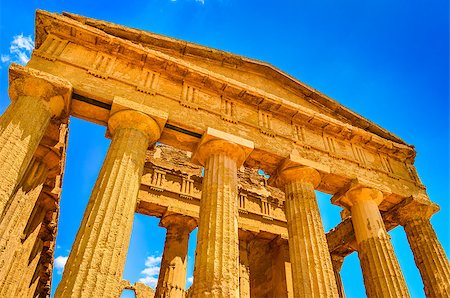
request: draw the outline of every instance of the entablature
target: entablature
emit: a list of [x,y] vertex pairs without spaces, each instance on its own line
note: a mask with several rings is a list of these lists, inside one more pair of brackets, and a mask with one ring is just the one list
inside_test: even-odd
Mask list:
[[[256,83],[260,89],[269,90],[280,97],[296,102],[300,99],[303,104],[343,120],[343,122],[353,123],[357,122],[360,127],[384,138],[398,143],[405,144],[405,142],[385,129],[373,123],[340,104],[336,101],[268,63],[193,43],[141,30],[123,26],[70,13],[61,13],[66,17],[100,30],[110,35],[166,53],[176,57],[181,57],[194,64],[198,64],[204,68],[235,78],[251,85]],[[247,74],[251,75],[247,79],[242,80]],[[43,12],[37,11],[38,15]],[[277,92],[283,90],[287,92]],[[232,71],[223,71],[228,69]]]
[[48,15],[46,23],[53,19],[54,24],[42,26],[46,29],[46,39],[36,41],[40,48],[36,49],[28,66],[58,75],[69,80],[75,86],[71,114],[104,125],[108,119],[110,106],[114,97],[120,96],[169,113],[169,118],[159,141],[186,150],[193,151],[200,137],[209,126],[255,141],[255,149],[246,162],[247,166],[263,169],[267,173],[272,173],[284,158],[295,152],[307,159],[326,165],[331,169],[329,173],[322,173],[322,182],[318,189],[332,195],[356,176],[380,185],[386,196],[386,203],[380,207],[387,209],[409,195],[426,195],[425,190],[418,178],[412,163],[416,152],[411,147],[385,139],[377,135],[312,110],[237,81],[208,71],[178,58],[109,35],[101,31],[70,19]]
[[[51,55],[60,55],[62,50],[61,45],[55,46],[48,46],[47,38],[54,42],[56,35],[64,40],[59,42],[64,44],[69,41],[99,52],[93,64],[94,69],[88,70],[93,73],[101,72],[95,69],[104,65],[104,71],[98,75],[107,77],[116,58],[126,60],[126,64],[133,64],[146,70],[157,68],[161,71],[170,70],[169,76],[178,76],[178,79],[188,80],[204,88],[210,88],[215,91],[238,100],[242,100],[246,104],[252,104],[257,105],[259,109],[275,112],[301,122],[316,122],[331,131],[339,133],[344,132],[343,122],[280,97],[236,80],[207,70],[182,59],[147,47],[143,47],[130,41],[107,34],[103,31],[93,27],[82,24],[70,18],[42,12],[38,12],[37,18],[44,24],[39,24],[45,29],[36,40],[37,55],[46,57],[50,56],[52,61],[56,58]],[[404,144],[399,138],[397,142],[381,137],[375,138],[376,134],[365,130],[372,124],[361,122],[368,121],[362,118],[349,127],[351,134],[362,135],[366,143],[373,143],[376,148],[386,147],[386,150],[392,149],[383,140],[393,144],[398,154],[403,153],[403,158],[414,158],[415,153],[412,147]],[[109,61],[109,65],[98,63],[100,56],[105,56],[105,60]],[[339,106],[331,110],[338,115]],[[37,27],[37,31],[41,33],[42,29]],[[330,109],[322,105],[320,106],[325,109]]]

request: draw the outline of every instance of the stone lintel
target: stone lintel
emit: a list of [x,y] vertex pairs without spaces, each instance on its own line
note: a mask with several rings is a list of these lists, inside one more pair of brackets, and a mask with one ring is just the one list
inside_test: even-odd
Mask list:
[[283,235],[283,234],[282,235],[278,235],[268,244],[272,247],[275,247],[283,245],[288,245],[288,235]]
[[377,201],[377,205],[381,203],[385,194],[390,194],[391,190],[387,187],[380,184],[376,184],[372,182],[357,178],[355,178],[342,188],[336,193],[335,193],[331,199],[331,203],[340,206],[344,208],[350,209],[353,204],[352,200],[349,196],[349,193],[355,191],[362,191],[366,188],[369,193],[369,189],[380,192],[384,195],[380,196],[378,195],[370,196]]
[[[208,154],[214,151],[221,150],[226,151],[235,157],[237,161],[238,167],[246,160],[254,148],[254,143],[246,139],[209,127],[203,135],[192,157],[192,162],[197,164],[204,165]],[[212,143],[217,143],[212,146],[208,146],[214,144]]]
[[197,212],[191,210],[178,207],[174,206],[168,206],[166,211],[165,212],[162,217],[164,217],[165,214],[179,214],[197,219],[199,218],[199,214],[198,210]]
[[256,235],[255,233],[248,230],[242,229],[238,229],[238,236],[239,240],[245,241],[248,242],[256,237]]
[[12,102],[21,96],[27,96],[36,97],[44,100],[49,103],[49,107],[53,114],[53,116],[62,117],[68,116],[70,109],[70,103],[73,89],[70,82],[60,77],[32,68],[12,63],[9,69],[9,96]]
[[[279,187],[284,184],[282,180],[285,180],[286,176],[285,172],[289,171],[290,172],[296,168],[306,168],[314,170],[313,172],[323,173],[326,174],[332,172],[329,166],[301,157],[295,149],[290,154],[288,158],[284,159],[278,167],[275,172],[268,180],[268,185],[275,187]],[[320,175],[313,173],[305,173],[315,186],[313,187],[317,187],[321,179]],[[288,175],[292,175],[292,173],[287,173]]]

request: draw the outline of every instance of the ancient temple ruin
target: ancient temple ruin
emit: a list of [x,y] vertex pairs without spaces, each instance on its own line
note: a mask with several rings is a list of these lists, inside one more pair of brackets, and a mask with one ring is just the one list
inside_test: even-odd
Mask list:
[[[367,297],[408,297],[409,293],[387,231],[400,225],[404,227],[428,297],[450,297],[450,264],[429,220],[440,208],[431,201],[414,168],[415,149],[398,137],[269,64],[168,37],[67,13],[59,14],[37,11],[36,17],[35,49],[27,66],[11,64],[9,71],[9,93],[11,104],[0,119],[0,297],[49,297],[70,115],[107,127],[107,135],[112,141],[87,207],[55,297],[119,297],[124,289],[133,289],[139,297],[345,297],[339,273],[344,258],[355,250],[359,255]],[[167,232],[158,284],[155,291],[139,283],[132,285],[122,278],[135,212],[161,218],[160,224]],[[315,189],[332,195],[331,203],[342,207],[342,222],[325,235],[315,195]],[[193,286],[186,291],[186,256],[190,232],[197,227],[198,231]],[[259,169],[270,175],[269,180],[258,174]]]

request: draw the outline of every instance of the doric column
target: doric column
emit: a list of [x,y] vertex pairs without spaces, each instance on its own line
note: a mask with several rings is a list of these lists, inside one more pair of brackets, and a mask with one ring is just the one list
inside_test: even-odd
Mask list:
[[241,231],[240,229],[239,234],[239,290],[240,298],[250,298],[250,275],[248,249],[249,242],[254,236],[249,232]]
[[272,280],[273,271],[272,270],[272,255],[270,247],[270,239],[254,238],[248,243],[248,253],[250,277],[250,297],[254,298],[263,297],[278,297],[274,295],[274,286]]
[[286,238],[279,237],[275,239],[270,242],[272,265],[272,282],[273,292],[272,297],[283,297],[290,298],[294,297],[293,289],[292,274],[292,270],[290,261],[289,256],[289,248],[288,246],[287,235]]
[[424,290],[427,297],[450,297],[450,265],[444,250],[436,235],[430,221],[431,216],[440,209],[438,206],[432,202],[416,198],[408,198],[403,202],[395,212],[396,219],[404,228],[409,243],[414,256],[415,262],[421,274],[424,286]]
[[241,166],[253,148],[253,143],[244,139],[214,129],[208,128],[199,145],[193,157],[194,161],[199,163],[205,167],[201,198],[194,274],[193,297],[239,297],[239,258],[238,241],[237,168]]
[[62,117],[66,116],[68,111],[68,105],[72,90],[70,83],[52,75],[26,67],[12,64],[10,68],[10,83],[9,94],[12,102],[0,119],[0,219],[3,215],[5,207],[18,184],[21,180],[46,130],[51,118]]
[[[8,206],[5,210],[4,216],[0,221],[0,288],[8,287],[4,283],[7,274],[20,274],[22,268],[10,268],[14,260],[17,255],[17,251],[21,249],[23,232],[29,220],[34,207],[41,192],[43,184],[48,177],[48,173],[55,167],[59,166],[59,154],[55,151],[49,148],[43,148],[38,151],[44,151],[43,157],[39,159],[35,158],[32,162],[27,170],[23,180],[20,182],[20,186],[10,201]],[[24,263],[19,266],[28,266]],[[17,275],[16,280],[20,279]]]
[[338,255],[334,255],[332,254],[331,256],[332,264],[334,272],[336,282],[339,296],[341,298],[346,298],[340,273],[344,261],[344,257]]
[[[53,201],[49,194],[43,191],[42,191],[38,199],[38,203],[35,207],[30,217],[24,230],[22,230],[24,234],[21,240],[20,246],[15,249],[14,254],[11,261],[8,261],[9,269],[6,274],[0,285],[0,297],[28,297],[32,295],[29,292],[34,273],[39,262],[40,256],[43,246],[43,242],[39,237],[46,213],[46,209],[47,201]],[[33,190],[28,195],[35,191]]]
[[162,258],[155,297],[162,298],[166,297],[175,298],[182,298],[185,296],[186,278],[187,255],[189,236],[191,232],[197,225],[196,221],[190,217],[177,214],[171,214],[163,216],[159,225],[167,229],[163,255]]
[[383,195],[380,191],[360,185],[351,186],[341,198],[341,203],[350,208],[353,226],[358,247],[358,254],[361,264],[366,291],[368,297],[409,297],[409,293],[392,245],[389,236],[386,231],[378,206],[383,201]]
[[329,252],[314,190],[320,183],[321,177],[318,171],[310,167],[300,165],[295,156],[292,156],[283,162],[269,182],[274,184],[284,190],[285,194],[285,208],[289,238],[289,250],[292,269],[294,292],[294,297],[338,297],[338,293],[337,289]]
[[[54,297],[120,297],[122,275],[126,258],[137,200],[137,196],[144,165],[146,151],[150,143],[158,139],[167,116],[162,119],[156,117],[148,108],[120,98],[115,98],[108,124],[109,132],[112,136],[112,141],[90,198],[80,227],[70,254],[60,283]],[[161,115],[164,113],[155,113]]]

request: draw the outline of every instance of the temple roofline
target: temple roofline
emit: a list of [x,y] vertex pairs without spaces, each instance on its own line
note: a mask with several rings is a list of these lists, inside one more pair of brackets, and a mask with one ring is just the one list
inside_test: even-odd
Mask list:
[[320,108],[326,108],[343,117],[350,123],[355,126],[379,136],[385,139],[413,148],[415,147],[408,144],[400,138],[387,130],[356,113],[329,97],[280,70],[269,63],[263,62],[227,52],[199,45],[194,43],[181,40],[142,30],[131,28],[70,13],[64,12],[60,14],[38,10],[36,13],[36,47],[37,49],[47,33],[42,27],[39,21],[40,16],[44,16],[56,18],[65,17],[91,27],[102,31],[109,35],[133,42],[137,42],[144,46],[150,46],[154,47],[182,55],[190,55],[215,60],[227,65],[242,66],[257,73],[267,73],[279,82],[288,86],[292,91],[301,93],[306,100]]

